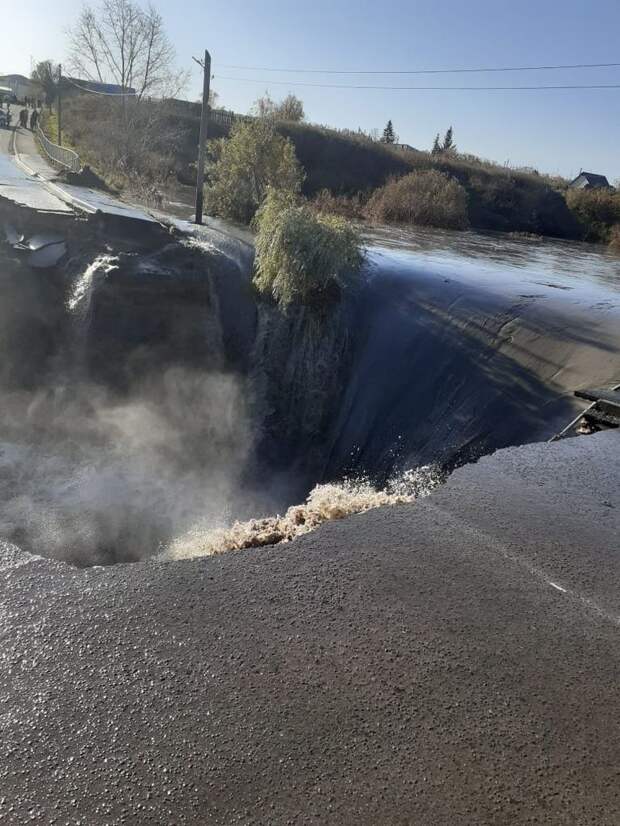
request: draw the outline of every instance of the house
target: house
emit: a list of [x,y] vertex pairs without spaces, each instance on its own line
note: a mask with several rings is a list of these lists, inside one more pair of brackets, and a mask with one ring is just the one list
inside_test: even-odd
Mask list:
[[586,172],[581,172],[580,175],[569,184],[570,188],[579,189],[611,188],[611,187],[606,177],[602,175]]
[[414,147],[408,144],[404,143],[395,143],[394,142],[393,147],[402,151],[409,152],[413,152],[417,151]]
[[20,74],[8,74],[6,75],[0,75],[0,86],[10,88],[18,101],[23,101],[26,96],[39,99],[42,95],[42,88],[40,84]]
[[10,102],[15,102],[16,97],[12,89],[8,87],[0,85],[0,104],[6,100]]

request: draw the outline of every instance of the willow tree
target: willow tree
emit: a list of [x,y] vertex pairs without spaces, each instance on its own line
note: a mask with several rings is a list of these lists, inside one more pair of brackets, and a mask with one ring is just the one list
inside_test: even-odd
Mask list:
[[219,139],[211,142],[210,151],[212,158],[208,174],[209,182],[205,192],[209,213],[249,224],[270,188],[293,195],[299,193],[304,179],[304,172],[296,156],[292,142],[278,133],[273,122],[267,119],[257,119],[249,122],[237,122],[233,127],[229,139]]

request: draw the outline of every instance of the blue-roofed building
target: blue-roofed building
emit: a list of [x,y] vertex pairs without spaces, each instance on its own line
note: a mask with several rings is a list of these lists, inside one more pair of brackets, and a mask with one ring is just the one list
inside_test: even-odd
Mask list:
[[72,91],[77,95],[81,91],[87,93],[94,93],[110,95],[136,95],[136,90],[131,87],[123,87],[117,84],[107,83],[70,77],[65,77],[66,94]]

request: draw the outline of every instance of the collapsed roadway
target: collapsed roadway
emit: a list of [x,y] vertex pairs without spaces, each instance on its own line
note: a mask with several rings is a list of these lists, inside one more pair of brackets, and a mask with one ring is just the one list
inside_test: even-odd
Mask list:
[[[416,504],[382,509],[331,524],[289,544],[186,562],[155,561],[80,570],[0,542],[0,821],[9,824],[231,823],[262,824],[591,824],[613,826],[620,822],[619,767],[620,597],[620,431],[508,449],[456,470],[444,486]],[[74,221],[75,209],[38,177],[23,179],[12,159],[0,156],[0,195],[14,202],[41,198],[47,205],[22,203],[21,209],[48,210],[53,221]]]

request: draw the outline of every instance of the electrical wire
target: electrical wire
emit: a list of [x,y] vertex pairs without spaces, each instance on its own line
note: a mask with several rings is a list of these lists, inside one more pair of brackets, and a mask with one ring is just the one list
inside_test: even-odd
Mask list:
[[286,72],[294,74],[323,74],[346,75],[422,75],[472,73],[489,73],[560,70],[606,68],[615,68],[620,67],[620,63],[615,62],[611,63],[588,63],[534,66],[471,68],[440,69],[390,70],[345,70],[323,69],[292,69],[244,66],[227,64],[220,64],[222,68],[246,71]]
[[620,89],[620,84],[592,84],[584,85],[576,84],[554,85],[490,86],[402,86],[368,85],[329,84],[294,81],[273,80],[225,76],[227,75],[213,75],[214,79],[221,80],[255,83],[267,86],[271,85],[298,86],[317,88],[372,90],[388,91],[392,90],[411,91],[519,91],[542,90],[585,90],[608,89]]

